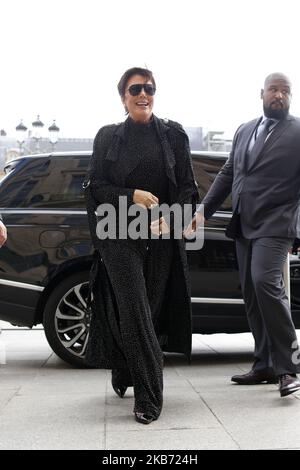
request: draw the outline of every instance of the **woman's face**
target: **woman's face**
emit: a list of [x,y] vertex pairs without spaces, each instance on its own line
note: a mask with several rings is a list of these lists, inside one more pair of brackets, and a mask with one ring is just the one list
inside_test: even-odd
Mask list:
[[[154,86],[151,80],[148,80],[147,78],[140,75],[133,75],[128,81],[126,85],[125,94],[122,100],[123,104],[127,109],[130,116],[134,121],[144,123],[148,122],[151,118],[152,114],[152,110],[154,102],[154,95],[148,94],[152,91],[142,88],[134,97],[129,90],[132,85],[145,85],[145,84]],[[132,92],[136,93],[134,87]]]

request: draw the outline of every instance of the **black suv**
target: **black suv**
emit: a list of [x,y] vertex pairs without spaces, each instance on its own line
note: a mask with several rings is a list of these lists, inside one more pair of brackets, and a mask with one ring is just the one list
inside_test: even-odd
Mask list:
[[[15,325],[29,327],[42,323],[49,343],[56,354],[69,363],[79,366],[84,365],[84,357],[88,334],[89,319],[86,310],[89,270],[91,265],[93,251],[87,221],[82,184],[86,174],[91,152],[71,152],[20,157],[10,162],[5,169],[5,175],[0,183],[0,210],[8,230],[8,241],[0,250],[0,319],[8,321]],[[231,202],[229,198],[205,227],[205,243],[201,250],[188,252],[190,271],[193,311],[193,329],[194,333],[239,332],[247,331],[248,327],[241,292],[233,241],[225,237],[224,231],[231,216]],[[207,191],[228,155],[220,153],[193,152],[193,164],[201,199]],[[300,327],[300,263],[296,255],[291,257],[291,283],[293,316],[296,327]]]

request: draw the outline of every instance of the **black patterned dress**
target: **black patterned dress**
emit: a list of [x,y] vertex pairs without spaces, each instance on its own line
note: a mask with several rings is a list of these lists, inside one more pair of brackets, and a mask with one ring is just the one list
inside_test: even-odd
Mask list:
[[[133,386],[135,400],[134,411],[148,414],[157,419],[160,414],[163,402],[163,356],[162,349],[180,351],[189,355],[191,340],[190,305],[189,291],[186,281],[187,271],[185,261],[185,252],[178,240],[157,238],[144,240],[105,240],[97,244],[98,262],[93,292],[94,320],[91,325],[91,337],[87,352],[88,364],[100,367],[112,368],[114,382],[122,386]],[[116,163],[120,181],[123,173],[127,173],[120,188],[114,187],[112,192],[132,196],[135,189],[149,191],[159,198],[159,203],[173,203],[170,199],[170,185],[167,173],[164,149],[154,120],[147,124],[138,124],[128,118],[124,126],[121,149],[117,147],[118,158]],[[194,185],[193,174],[189,167],[185,170],[189,176],[186,185],[181,184],[186,194],[195,196],[197,190]],[[94,197],[100,199],[96,190],[101,183],[96,164],[90,176],[94,179]],[[107,150],[102,139],[100,148],[105,158],[111,158],[111,140]],[[125,171],[131,163],[133,154],[135,159],[133,171]],[[110,196],[101,196],[102,202],[108,200]],[[175,283],[180,287],[173,290]],[[179,134],[181,141],[185,142],[184,138]],[[97,158],[97,149],[93,151]],[[108,170],[104,174],[107,179]]]

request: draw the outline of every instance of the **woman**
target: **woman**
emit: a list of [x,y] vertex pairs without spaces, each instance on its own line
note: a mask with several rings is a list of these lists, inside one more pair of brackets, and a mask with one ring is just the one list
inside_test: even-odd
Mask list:
[[185,353],[189,358],[191,351],[191,313],[187,262],[183,240],[165,239],[160,234],[168,234],[169,228],[163,216],[149,226],[149,235],[156,234],[156,239],[129,238],[125,239],[118,235],[109,239],[99,239],[96,234],[95,210],[100,204],[109,203],[114,206],[120,220],[119,197],[127,197],[127,207],[136,204],[149,210],[158,204],[191,203],[196,204],[198,195],[191,164],[188,138],[180,125],[174,122],[159,119],[152,113],[156,84],[151,71],[141,68],[131,68],[124,73],[117,87],[128,118],[124,123],[102,127],[95,138],[89,176],[86,186],[87,206],[92,237],[96,250],[96,260],[93,266],[91,280],[93,296],[91,329],[86,356],[88,363],[93,366],[112,369],[112,386],[118,396],[123,397],[128,386],[133,386],[135,401],[134,411],[136,421],[147,425],[158,418],[161,412],[163,399],[163,379],[162,375],[163,359],[162,350]]

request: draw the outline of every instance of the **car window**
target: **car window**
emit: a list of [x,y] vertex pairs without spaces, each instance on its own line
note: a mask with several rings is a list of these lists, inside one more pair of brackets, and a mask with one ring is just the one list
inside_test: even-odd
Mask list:
[[[198,184],[198,190],[201,202],[204,197],[213,183],[215,178],[222,167],[226,163],[227,157],[223,155],[222,156],[214,155],[207,155],[193,154],[192,159],[195,178]],[[229,196],[218,210],[225,211],[231,211],[232,207],[231,196]]]
[[[23,162],[20,170],[16,170],[12,178],[7,177],[3,183],[4,187],[0,195],[0,207],[13,207],[54,208],[85,208],[84,194],[82,188],[82,184],[86,175],[89,162],[89,156],[80,156],[70,155],[68,156],[53,156],[50,158],[34,158]],[[192,154],[193,166],[196,180],[198,184],[199,195],[201,201],[203,199],[219,171],[226,161],[226,156]],[[231,198],[228,197],[219,210],[227,211],[231,211]]]
[[86,173],[89,160],[87,157],[71,156],[65,157],[63,156],[51,157],[48,175],[40,178],[38,184],[34,190],[29,196],[27,200],[27,205],[30,206],[48,208],[84,208],[85,204],[84,195],[82,186]]
[[55,208],[85,208],[85,202],[82,184],[85,177],[89,161],[89,156],[71,156],[56,156],[49,158],[31,159],[23,170],[16,174],[6,184],[1,197],[1,206],[10,207]]
[[34,159],[25,157],[14,161],[5,167],[5,177],[1,180],[0,189],[0,207],[25,207],[28,194],[33,191],[33,189],[37,182],[38,175],[47,172],[48,164],[49,162],[47,158],[36,158]]

